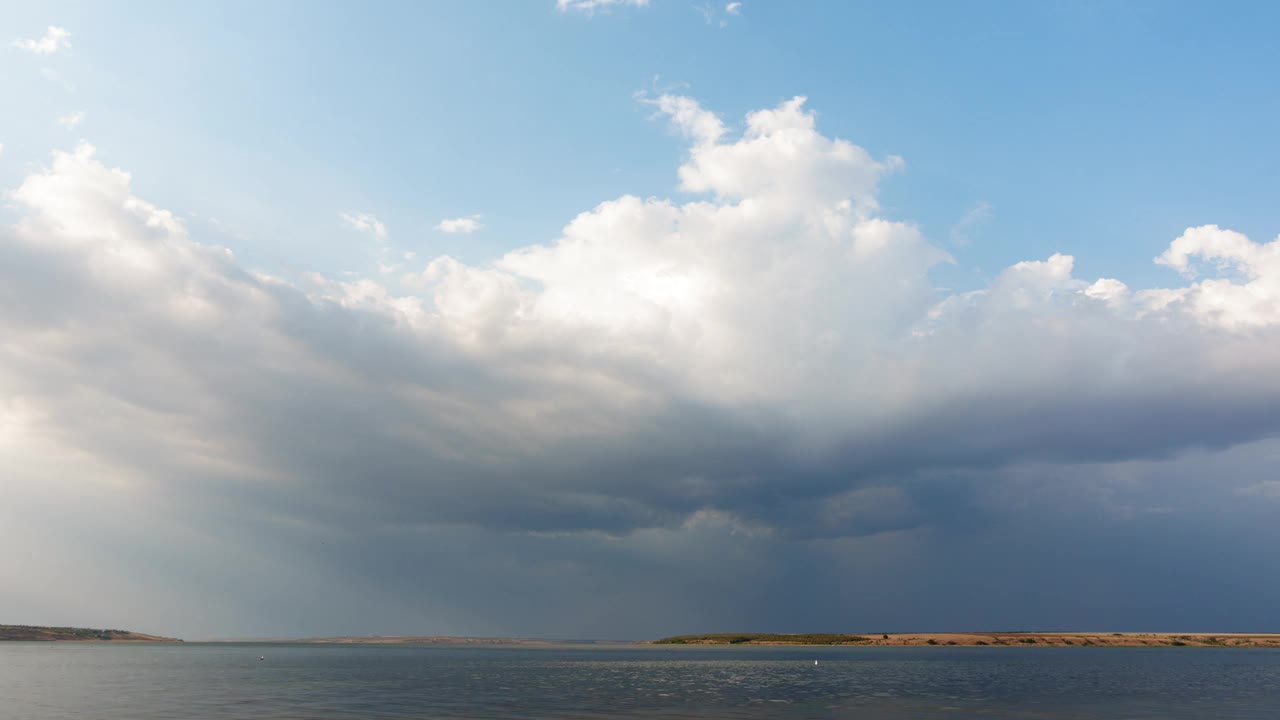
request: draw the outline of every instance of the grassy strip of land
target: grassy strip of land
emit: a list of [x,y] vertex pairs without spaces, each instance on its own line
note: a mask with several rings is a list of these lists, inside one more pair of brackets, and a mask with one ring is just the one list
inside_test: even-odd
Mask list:
[[67,627],[29,626],[21,625],[0,625],[0,641],[60,641],[93,642],[182,642],[179,639],[150,635],[122,630]]
[[1186,647],[1280,647],[1280,634],[1214,633],[1096,633],[1074,632],[1052,633],[1028,632],[985,632],[981,633],[905,633],[841,634],[807,633],[786,634],[778,633],[727,633],[673,636],[654,641],[654,644],[681,645],[831,645],[864,646],[1023,646]]

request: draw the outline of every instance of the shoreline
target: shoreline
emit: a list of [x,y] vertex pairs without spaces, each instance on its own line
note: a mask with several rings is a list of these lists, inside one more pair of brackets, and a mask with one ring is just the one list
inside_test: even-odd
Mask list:
[[676,636],[654,640],[637,641],[450,636],[339,636],[304,638],[255,638],[201,641],[215,643],[277,644],[391,645],[417,645],[443,647],[509,647],[530,648],[571,646],[608,648],[613,647],[701,646],[850,647],[1179,647],[1280,648],[1280,633],[1175,633],[1047,632],[972,632],[968,633],[812,634],[728,633]]
[[0,642],[12,641],[33,642],[115,643],[182,643],[182,639],[114,629],[103,629],[55,626],[0,625]]
[[1241,648],[1280,648],[1280,633],[1172,633],[1076,632],[972,632],[963,633],[776,634],[770,633],[726,633],[674,636],[650,642],[655,645],[743,645],[893,647],[912,646],[1119,647],[1218,647]]
[[[571,646],[608,648],[648,646],[733,646],[818,647],[822,646],[857,647],[1199,647],[1280,649],[1280,633],[1078,632],[942,632],[938,633],[719,633],[675,636],[641,641],[460,636],[379,635],[290,638],[283,637],[197,640],[201,644],[412,645],[445,647],[510,647],[529,648]],[[117,630],[102,630],[79,628],[0,625],[0,641],[57,642],[107,644],[183,643],[182,639]]]

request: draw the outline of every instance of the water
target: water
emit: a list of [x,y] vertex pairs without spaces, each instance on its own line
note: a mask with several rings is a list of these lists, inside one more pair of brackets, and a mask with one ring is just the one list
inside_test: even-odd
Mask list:
[[925,718],[1161,720],[1280,718],[1280,651],[1185,648],[975,648],[580,647],[531,648],[242,644],[139,645],[0,643],[0,717],[4,720],[154,720],[180,718],[266,720],[402,718],[856,718],[861,720]]

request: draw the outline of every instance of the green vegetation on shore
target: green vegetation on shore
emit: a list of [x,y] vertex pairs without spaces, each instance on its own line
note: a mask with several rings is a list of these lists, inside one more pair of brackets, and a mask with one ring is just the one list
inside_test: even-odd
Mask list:
[[147,635],[126,630],[16,625],[0,625],[0,641],[53,641],[98,642],[110,641],[123,642],[181,642],[181,639]]

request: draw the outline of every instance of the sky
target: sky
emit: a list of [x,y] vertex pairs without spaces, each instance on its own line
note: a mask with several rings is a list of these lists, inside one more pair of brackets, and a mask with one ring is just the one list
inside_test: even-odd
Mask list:
[[869,632],[967,630],[1277,631],[1280,476],[1280,149],[1273,124],[1280,106],[1272,33],[1280,14],[1270,3],[896,3],[643,0],[528,0],[506,3],[4,3],[0,10],[0,394],[0,622],[125,628],[192,639],[377,634],[646,639],[687,632]]

